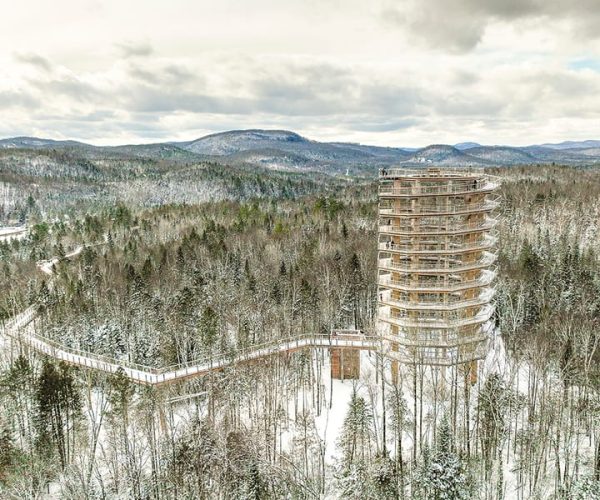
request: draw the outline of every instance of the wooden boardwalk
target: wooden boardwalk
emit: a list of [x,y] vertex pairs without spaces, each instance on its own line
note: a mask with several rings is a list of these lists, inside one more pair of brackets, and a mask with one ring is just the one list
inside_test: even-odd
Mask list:
[[[376,349],[379,344],[377,338],[352,330],[339,330],[330,335],[316,334],[308,334],[292,338],[278,338],[265,343],[236,350],[230,353],[217,353],[212,356],[173,366],[161,368],[150,367],[68,347],[54,340],[39,336],[35,333],[34,322],[38,312],[38,306],[31,306],[4,323],[3,330],[4,335],[34,350],[57,360],[77,366],[114,374],[120,371],[134,383],[158,386],[205,375],[210,372],[220,370],[241,363],[248,362],[274,355],[291,352],[307,348],[335,348]],[[77,256],[84,250],[84,245],[80,245],[62,259],[55,257],[45,261],[38,262],[38,268],[45,274],[52,276],[54,271],[54,265],[61,260],[67,260]]]
[[234,365],[259,359],[278,354],[292,352],[307,348],[333,348],[378,349],[378,338],[353,331],[341,331],[334,335],[319,335],[312,334],[291,338],[283,338],[237,350],[232,353],[222,353],[174,366],[162,368],[155,368],[119,360],[76,349],[69,348],[53,340],[41,337],[35,334],[33,322],[37,315],[37,308],[32,306],[4,324],[5,335],[39,352],[58,360],[77,366],[114,374],[120,370],[134,383],[158,386],[205,375],[210,372],[220,370]]

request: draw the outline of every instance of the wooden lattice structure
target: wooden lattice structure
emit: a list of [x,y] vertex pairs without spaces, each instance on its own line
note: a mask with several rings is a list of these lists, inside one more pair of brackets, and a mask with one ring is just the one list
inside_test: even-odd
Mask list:
[[498,206],[493,193],[497,186],[495,178],[477,170],[417,169],[392,168],[380,170],[379,197],[379,234],[378,329],[388,347],[390,357],[403,363],[448,366],[470,362],[485,357],[487,341],[492,330],[494,263],[496,259],[493,210]]

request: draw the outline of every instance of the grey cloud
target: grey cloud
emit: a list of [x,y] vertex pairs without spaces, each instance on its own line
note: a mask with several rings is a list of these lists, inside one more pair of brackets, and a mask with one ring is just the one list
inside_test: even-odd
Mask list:
[[600,78],[591,79],[575,73],[561,73],[545,71],[525,77],[526,83],[533,87],[537,83],[541,83],[545,89],[549,90],[555,94],[557,98],[565,98],[573,96],[579,96],[583,97],[600,93]]
[[37,54],[31,53],[18,53],[13,57],[19,62],[30,65],[48,72],[52,71],[52,66],[49,61],[45,58]]
[[385,119],[375,120],[370,116],[361,116],[359,115],[348,121],[344,124],[346,128],[353,130],[369,132],[389,132],[401,130],[418,125],[421,121],[415,117],[406,118],[397,120],[391,120]]
[[73,76],[63,76],[58,78],[54,78],[49,80],[37,80],[31,82],[32,86],[40,90],[45,95],[55,96],[60,95],[81,102],[90,102],[97,103],[105,94],[100,89],[89,83],[81,80]]
[[[246,77],[245,81],[237,78],[234,73],[230,78],[229,88],[241,90],[244,97],[223,95],[213,96],[200,79],[200,85],[197,81],[200,77],[193,75],[191,82],[173,93],[169,87],[147,87],[132,97],[136,102],[136,109],[153,107],[157,107],[166,111],[169,107],[187,111],[232,114],[265,113],[287,116],[321,116],[339,111],[352,86],[350,73],[333,65],[321,64],[288,64],[275,67],[266,67],[258,63],[252,63],[245,71],[251,78]],[[181,67],[172,67],[170,72],[178,78]]]
[[145,86],[140,86],[133,89],[124,99],[127,109],[135,112],[156,113],[169,113],[179,111],[185,111],[199,113],[244,114],[253,112],[255,109],[252,101],[248,99],[214,96],[191,92],[173,92],[168,89],[161,89]]
[[145,42],[137,42],[130,41],[126,42],[122,42],[115,45],[119,50],[121,54],[124,58],[141,57],[146,57],[152,55],[154,51],[152,47],[149,43]]
[[359,104],[360,108],[374,112],[381,115],[401,116],[414,112],[417,106],[422,102],[421,92],[417,88],[392,83],[380,84],[382,83],[374,84],[370,83],[361,88],[361,94]]
[[29,94],[23,92],[7,91],[0,91],[0,110],[5,110],[9,108],[13,108],[18,107],[28,109],[36,108],[40,103],[39,99]]
[[133,62],[128,66],[128,71],[131,76],[136,79],[151,85],[175,85],[179,86],[187,84],[192,84],[197,88],[205,84],[204,76],[196,74],[189,69],[181,65],[173,64],[169,64],[164,66],[160,65],[141,65]]
[[251,72],[257,76],[244,89],[244,97],[213,94],[204,87],[157,85],[155,79],[126,88],[125,108],[136,112],[155,113],[185,112],[241,115],[255,113],[263,113],[290,117],[294,116],[321,117],[329,115],[371,114],[371,116],[386,116],[403,117],[414,112],[422,99],[418,90],[410,86],[382,83],[362,82],[355,77],[352,71],[332,65],[292,65],[270,71],[262,70]]
[[279,97],[300,99],[309,98],[315,94],[322,95],[327,94],[333,97],[346,93],[356,85],[355,78],[351,71],[334,65],[321,63],[322,64],[290,64],[281,66],[271,71],[262,71],[251,84],[251,89],[260,96],[275,98]]
[[136,65],[132,65],[128,71],[131,76],[136,79],[150,84],[156,84],[160,83],[160,74],[153,70],[148,70]]
[[323,116],[329,114],[340,115],[365,112],[374,115],[403,115],[413,111],[419,100],[418,90],[409,86],[400,86],[393,83],[372,83],[371,80],[361,81],[353,70],[333,65],[320,64],[301,66],[296,65],[280,68],[278,72],[264,75],[253,83],[251,88],[263,111],[290,115]]
[[432,109],[439,115],[454,116],[460,116],[474,118],[482,118],[494,116],[502,112],[506,103],[497,97],[491,97],[460,94],[456,93],[437,97],[434,102],[430,103]]
[[[600,93],[600,74],[542,66],[512,69],[508,65],[499,67],[490,72],[473,73],[470,68],[437,70],[435,82],[415,73],[387,78],[368,67],[345,67],[332,62],[328,64],[293,63],[268,66],[257,61],[226,73],[219,80],[222,85],[213,88],[186,65],[149,60],[144,63],[129,60],[125,66],[127,73],[120,72],[110,89],[92,83],[95,79],[53,73],[45,79],[29,80],[20,92],[0,92],[0,108],[27,108],[23,120],[55,129],[64,135],[87,140],[103,137],[137,136],[147,138],[172,136],[174,128],[179,133],[187,129],[226,128],[269,126],[314,130],[323,129],[373,133],[399,132],[418,128],[420,134],[438,134],[446,125],[466,127],[472,124],[491,129],[500,121],[544,120],[555,117],[595,118],[600,110],[594,102]],[[64,115],[51,104],[37,112],[37,96],[60,97],[59,103],[65,102]]]
[[[382,18],[386,24],[408,29],[413,38],[427,45],[438,48],[442,48],[452,51],[465,51],[477,45],[482,38],[485,27],[477,20],[472,18],[460,19],[457,23],[452,14],[446,16],[436,8],[430,9],[424,5],[423,11],[412,12],[411,10],[392,7],[385,8],[382,12]],[[444,9],[443,4],[438,9]]]
[[[483,80],[482,91],[476,87],[467,91],[457,90],[445,96],[436,96],[430,102],[431,110],[439,115],[479,119],[489,123],[501,116],[516,121],[527,119],[544,120],[551,117],[558,118],[575,117],[580,118],[597,116],[600,112],[596,96],[600,94],[600,77],[587,77],[574,72],[538,68],[511,73],[490,75],[490,80]],[[493,81],[498,78],[495,89]]]
[[200,80],[205,81],[201,75],[196,74],[187,68],[180,65],[170,64],[163,68],[163,74],[168,80],[173,81],[180,83],[188,82],[193,81],[197,84]]
[[313,116],[334,113],[339,110],[340,104],[339,100],[344,94],[330,95],[328,89],[317,89],[315,84],[310,85],[306,84],[267,79],[252,85],[255,92],[254,99],[258,108],[264,112],[277,113],[287,115],[298,115]]
[[456,70],[451,76],[451,83],[460,87],[472,85],[477,83],[481,80],[481,76],[475,72],[462,70]]
[[71,123],[100,123],[109,120],[114,120],[116,116],[115,112],[111,110],[97,110],[89,113],[80,113],[74,114],[70,113],[66,114],[59,114],[37,113],[34,116],[36,120],[44,121],[46,122],[50,121],[58,123],[62,122]]
[[599,13],[597,0],[580,0],[576,1],[568,0],[459,0],[458,3],[464,5],[463,10],[482,15],[493,16],[503,19],[510,20],[526,17],[541,17],[551,15],[558,15],[563,14],[564,16],[581,18],[590,16],[597,17]]
[[[331,64],[301,64],[295,63],[269,68],[257,65],[245,70],[255,77],[240,87],[243,95],[228,95],[226,90],[216,95],[207,87],[192,80],[193,86],[186,83],[166,85],[161,76],[153,76],[163,71],[152,71],[132,65],[131,70],[137,81],[134,85],[121,89],[125,97],[123,101],[124,108],[135,112],[156,113],[184,112],[244,115],[254,113],[261,113],[291,117],[295,116],[318,117],[360,114],[397,120],[415,114],[418,107],[423,105],[423,91],[412,85],[358,78],[355,70]],[[175,75],[182,69],[175,67]]]
[[486,29],[491,23],[499,21],[513,21],[539,19],[547,18],[551,21],[565,19],[571,22],[575,36],[584,36],[590,38],[598,38],[600,34],[597,28],[600,20],[600,11],[597,0],[429,0],[421,1],[413,0],[400,3],[389,0],[384,0],[380,16],[389,25],[407,28],[414,39],[419,40],[427,45],[444,50],[463,52],[472,49],[481,41]]

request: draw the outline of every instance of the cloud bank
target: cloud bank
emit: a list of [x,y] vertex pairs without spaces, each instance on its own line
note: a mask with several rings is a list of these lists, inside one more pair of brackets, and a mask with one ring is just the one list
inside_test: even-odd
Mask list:
[[[600,19],[600,8],[591,0],[574,4],[560,0],[438,0],[395,2],[380,0],[369,4],[352,0],[297,3],[258,0],[250,10],[247,2],[229,0],[213,9],[203,2],[173,1],[168,8],[134,0],[126,4],[60,0],[50,9],[34,9],[27,2],[7,12],[9,30],[0,34],[0,136],[27,135],[75,139],[104,144],[193,138],[203,134],[233,128],[289,128],[321,140],[346,140],[394,146],[416,146],[434,143],[473,140],[491,144],[503,143],[518,144],[598,137],[600,130],[600,44],[595,27]],[[68,12],[59,31],[52,22],[56,11]],[[28,24],[17,24],[26,15]]]

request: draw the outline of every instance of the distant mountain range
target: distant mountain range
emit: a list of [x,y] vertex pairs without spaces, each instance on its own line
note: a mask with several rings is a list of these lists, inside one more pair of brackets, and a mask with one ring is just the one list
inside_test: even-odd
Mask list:
[[560,150],[567,149],[579,149],[600,148],[600,141],[596,140],[587,140],[585,141],[566,141],[559,143],[550,143],[542,144],[541,147]]
[[432,145],[422,148],[396,147],[382,147],[340,142],[320,142],[308,139],[293,132],[282,130],[237,130],[208,135],[193,141],[107,147],[99,147],[75,141],[60,141],[30,137],[18,137],[0,140],[0,148],[77,150],[78,153],[91,158],[124,156],[187,162],[206,161],[234,165],[256,165],[270,169],[290,171],[317,171],[340,174],[347,173],[372,173],[376,168],[394,165],[417,166],[433,165],[446,166],[502,166],[555,163],[559,164],[586,165],[600,163],[600,141],[592,140],[576,142],[568,141],[556,144],[545,144],[522,147],[500,146],[485,146],[470,141],[452,145]]

